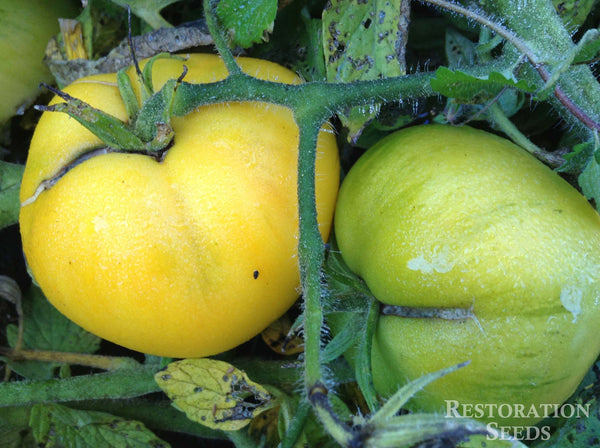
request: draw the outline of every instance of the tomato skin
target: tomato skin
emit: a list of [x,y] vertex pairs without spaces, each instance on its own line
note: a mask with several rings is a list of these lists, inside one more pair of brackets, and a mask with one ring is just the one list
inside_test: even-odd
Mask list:
[[[373,341],[372,361],[375,389],[387,397],[409,380],[468,360],[471,364],[435,382],[411,400],[411,409],[445,412],[448,399],[468,405],[505,403],[529,410],[531,405],[561,404],[571,395],[600,352],[597,335],[600,327],[600,218],[584,197],[552,171],[505,139],[472,128],[429,125],[418,126],[394,133],[368,150],[351,169],[340,190],[335,219],[336,239],[347,265],[365,280],[375,297],[384,304],[434,308],[463,308],[468,318],[457,320],[380,316]],[[514,416],[500,421],[508,425],[536,423],[540,418]],[[332,316],[331,327],[340,328],[343,319]]]
[[[131,349],[160,356],[181,357],[204,357],[230,349],[251,338],[286,311],[298,297],[299,278],[296,251],[298,231],[297,184],[298,131],[290,110],[274,105],[250,102],[210,105],[172,120],[175,138],[162,163],[142,154],[111,153],[90,158],[69,171],[21,211],[21,229],[25,254],[34,276],[50,301],[70,319],[97,335]],[[21,192],[22,202],[31,197],[42,180],[52,178],[62,166],[101,144],[95,136],[64,114],[44,113],[33,137]],[[317,201],[321,234],[326,238],[329,233],[339,181],[339,162],[334,134],[325,130],[320,133],[317,167]],[[221,59],[212,55],[191,55],[188,60],[158,59],[152,69],[155,89],[182,73],[184,63],[188,68],[185,82],[211,82],[225,78],[226,71]],[[115,75],[102,75],[80,80],[65,89],[68,93],[125,120],[125,108],[118,95]],[[293,73],[273,63],[240,57],[241,69],[255,76],[287,83],[301,82]]]

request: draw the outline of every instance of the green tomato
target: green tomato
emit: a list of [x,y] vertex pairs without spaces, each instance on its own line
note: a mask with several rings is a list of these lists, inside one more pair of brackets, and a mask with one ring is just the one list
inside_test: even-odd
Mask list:
[[72,17],[77,14],[77,3],[73,0],[1,0],[0,5],[0,71],[0,124],[12,117],[23,105],[27,105],[39,95],[40,91],[39,84],[43,82],[52,82],[52,77],[48,69],[43,62],[44,54],[48,41],[52,36],[60,31],[58,17]]
[[[412,410],[460,413],[505,425],[534,424],[572,394],[600,352],[600,216],[578,192],[554,172],[510,142],[494,135],[467,127],[429,125],[409,128],[390,135],[365,153],[351,169],[341,188],[335,218],[336,237],[344,260],[353,271],[364,279],[374,296],[384,304],[429,308],[425,318],[380,315],[373,342],[372,359],[375,390],[384,396],[390,396],[401,385],[420,376],[468,360],[471,364],[433,383],[414,397],[410,404]],[[463,308],[463,318],[450,319],[448,308]]]

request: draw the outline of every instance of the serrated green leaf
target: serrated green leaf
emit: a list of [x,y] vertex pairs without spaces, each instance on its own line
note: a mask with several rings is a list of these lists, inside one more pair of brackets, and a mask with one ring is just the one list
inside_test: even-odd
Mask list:
[[529,84],[524,80],[515,81],[507,78],[502,74],[494,71],[490,72],[487,78],[478,78],[457,70],[451,70],[446,67],[440,67],[436,72],[436,76],[431,81],[431,86],[433,90],[449,98],[452,98],[459,102],[466,104],[481,104],[492,100],[506,87],[514,88],[525,92],[532,93],[535,91],[535,87]]
[[19,193],[21,180],[24,169],[23,165],[0,161],[0,229],[11,225],[17,223],[20,209]]
[[584,142],[574,146],[571,152],[563,156],[566,162],[558,168],[556,171],[570,173],[581,173],[588,164],[594,153],[594,145],[590,142]]
[[110,448],[145,447],[152,448],[169,448],[169,444],[159,438],[146,428],[141,422],[123,419],[103,412],[76,410],[58,404],[43,404],[32,407],[30,422],[36,442],[47,448],[77,448],[81,447]]
[[101,339],[83,329],[65,317],[50,304],[39,287],[32,285],[25,297],[23,302],[24,322],[24,343],[26,348],[45,350],[51,350],[78,353],[90,353],[96,351],[99,347]]
[[[101,339],[83,329],[68,319],[54,308],[46,299],[39,287],[32,285],[23,300],[24,326],[24,348],[43,350],[48,350],[81,353],[92,353],[99,349]],[[10,361],[10,367],[26,378],[39,380],[51,378],[55,369],[59,364],[29,361],[18,362]],[[10,346],[15,347],[18,330],[16,325],[8,325],[7,330],[7,338]]]
[[[331,0],[323,12],[322,24],[323,42],[327,80],[331,82],[349,82],[359,80],[372,80],[384,77],[396,77],[405,74],[406,69],[404,57],[405,33],[408,24],[407,17],[402,16],[402,0],[377,0],[366,2],[355,2],[351,0]],[[349,130],[350,140],[355,141],[366,123],[376,117],[380,107],[375,105],[369,107],[353,108],[340,115],[342,122]]]
[[233,45],[247,48],[251,46],[255,43],[260,43],[267,40],[267,35],[272,31],[277,10],[277,0],[222,0],[217,4],[216,13],[220,21],[231,37]]
[[156,381],[178,408],[182,410],[192,420],[211,428],[227,431],[234,431],[244,427],[257,415],[270,407],[271,396],[265,388],[249,379],[244,372],[225,362],[205,358],[200,359],[187,359],[169,364],[165,370],[158,372],[155,376]]

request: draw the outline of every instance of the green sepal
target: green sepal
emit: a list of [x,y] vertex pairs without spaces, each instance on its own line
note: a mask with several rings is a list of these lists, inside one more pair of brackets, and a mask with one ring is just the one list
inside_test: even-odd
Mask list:
[[95,108],[84,102],[63,92],[46,85],[47,88],[65,100],[64,102],[49,106],[35,106],[36,110],[64,112],[76,120],[85,127],[102,140],[106,145],[115,149],[128,150],[140,150],[144,145],[142,141],[131,131],[126,123],[113,116]]
[[136,120],[140,107],[137,97],[133,89],[131,80],[126,72],[126,68],[117,72],[117,83],[121,97],[124,103],[129,119],[129,124]]
[[147,151],[157,151],[166,147],[173,137],[173,131],[170,125],[170,119],[174,94],[180,81],[172,79],[166,82],[160,91],[151,96],[144,104],[138,115],[134,128],[134,132],[145,142],[144,146]]
[[140,81],[141,93],[141,101],[143,105],[148,100],[155,94],[154,89],[152,77],[152,72],[154,63],[157,59],[170,58],[183,59],[183,58],[163,52],[151,57],[145,65],[143,71],[140,71],[136,63],[136,67],[139,83]]
[[43,85],[66,102],[49,106],[36,106],[37,110],[63,112],[72,117],[102,140],[109,147],[118,150],[141,152],[157,152],[167,147],[173,138],[174,132],[170,125],[170,118],[172,114],[174,94],[181,81],[187,72],[185,67],[180,77],[166,82],[159,92],[154,93],[152,78],[153,63],[160,58],[174,57],[182,59],[167,53],[160,53],[149,60],[142,71],[136,66],[141,92],[141,107],[126,68],[121,70],[117,74],[117,84],[128,115],[128,124],[100,110],[94,108],[88,104],[48,85]]

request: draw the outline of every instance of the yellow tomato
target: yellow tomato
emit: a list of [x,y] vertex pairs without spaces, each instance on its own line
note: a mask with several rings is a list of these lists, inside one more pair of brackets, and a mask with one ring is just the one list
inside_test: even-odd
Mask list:
[[[426,308],[427,318],[380,315],[374,337],[372,357],[375,389],[387,397],[409,380],[468,360],[471,364],[435,382],[413,398],[411,409],[455,413],[508,425],[534,423],[569,397],[600,353],[600,217],[583,196],[551,170],[507,140],[472,128],[431,125],[414,127],[392,134],[367,151],[355,164],[342,184],[336,211],[335,230],[342,256],[350,268],[364,279],[375,297],[384,304]],[[452,319],[452,308],[462,309],[462,319]]]
[[[176,357],[202,357],[228,350],[253,337],[286,311],[299,296],[297,182],[298,130],[289,109],[269,104],[246,102],[203,106],[186,116],[173,118],[174,142],[161,163],[143,154],[112,153],[91,157],[66,172],[59,180],[32,200],[42,181],[53,178],[66,165],[103,143],[66,114],[44,112],[33,137],[21,189],[22,210],[20,220],[24,251],[34,277],[56,308],[87,330],[127,348],[151,354]],[[324,128],[319,135],[316,183],[320,230],[325,238],[329,233],[339,180],[339,162],[334,135]],[[179,77],[185,64],[189,69],[184,81],[196,83],[212,82],[225,78],[226,71],[221,59],[213,55],[191,55],[187,60],[159,59],[154,63],[152,80],[157,91],[167,80]],[[115,74],[82,78],[65,89],[69,94],[124,120],[127,115],[116,85]],[[302,82],[292,72],[274,63],[242,57],[238,60],[244,72],[260,78],[286,83]],[[130,79],[136,79],[133,69],[129,73]]]

